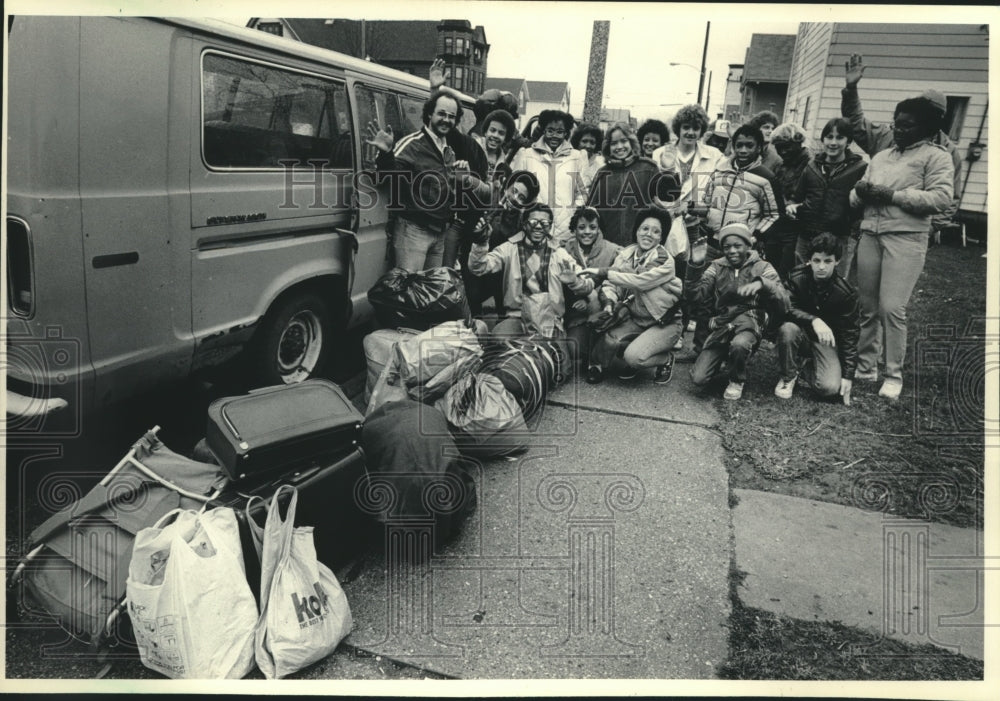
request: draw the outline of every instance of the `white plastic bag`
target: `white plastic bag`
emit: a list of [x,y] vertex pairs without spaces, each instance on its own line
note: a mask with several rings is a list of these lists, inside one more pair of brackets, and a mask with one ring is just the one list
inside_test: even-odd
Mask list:
[[[171,678],[196,679],[243,678],[254,666],[254,632],[258,617],[256,602],[246,579],[236,516],[230,508],[218,508],[205,512],[174,509],[152,527],[143,529],[136,536],[126,584],[126,600],[142,664]],[[167,525],[162,525],[175,514],[177,518]]]
[[[267,678],[281,678],[328,656],[351,630],[353,621],[346,597],[333,573],[324,564],[317,562],[311,527],[294,527],[297,490],[288,484],[276,490],[269,507],[263,537],[261,576],[261,613],[255,636],[255,654],[258,666]],[[292,490],[284,521],[280,515],[279,497],[286,488]]]

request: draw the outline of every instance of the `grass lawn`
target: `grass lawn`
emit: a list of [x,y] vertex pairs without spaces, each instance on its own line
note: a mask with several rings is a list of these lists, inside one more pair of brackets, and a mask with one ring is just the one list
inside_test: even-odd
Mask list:
[[787,494],[961,526],[983,527],[983,423],[985,360],[983,340],[986,290],[986,263],[982,247],[931,246],[908,310],[908,352],[904,370],[904,392],[895,404],[877,396],[880,383],[855,382],[852,407],[818,399],[799,387],[790,401],[778,399],[772,393],[779,376],[776,350],[762,348],[751,361],[743,401],[717,401],[732,486]]
[[[904,390],[899,402],[891,403],[876,396],[880,384],[855,382],[852,406],[820,401],[797,388],[791,400],[780,400],[772,394],[778,379],[777,353],[763,348],[752,361],[742,402],[717,401],[732,487],[775,492],[956,525],[983,528],[984,441],[983,436],[985,358],[983,338],[986,290],[986,260],[981,247],[931,246],[908,311],[909,347],[904,373]],[[928,645],[912,645],[834,622],[803,621],[744,606],[738,596],[741,573],[734,570],[729,658],[719,674],[726,679],[855,680],[982,680],[984,663]]]

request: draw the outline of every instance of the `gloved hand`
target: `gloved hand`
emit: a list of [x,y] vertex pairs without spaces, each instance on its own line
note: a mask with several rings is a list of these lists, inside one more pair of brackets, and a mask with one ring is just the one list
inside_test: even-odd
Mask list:
[[891,204],[894,191],[893,189],[886,186],[872,185],[869,191],[869,196],[873,202],[884,204]]
[[860,180],[855,184],[854,189],[858,197],[865,203],[874,203],[874,199],[872,199],[872,191],[873,185],[869,182],[865,180]]

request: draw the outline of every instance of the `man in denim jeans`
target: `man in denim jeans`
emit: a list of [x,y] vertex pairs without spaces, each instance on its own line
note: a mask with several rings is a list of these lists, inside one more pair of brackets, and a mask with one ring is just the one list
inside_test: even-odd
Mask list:
[[422,115],[424,128],[406,136],[393,146],[392,128],[388,125],[380,130],[375,122],[368,125],[368,142],[380,150],[375,164],[381,176],[391,171],[397,175],[392,181],[396,201],[402,206],[395,220],[392,241],[397,266],[413,273],[442,265],[445,233],[453,220],[456,195],[479,196],[485,202],[489,202],[489,187],[469,171],[468,161],[457,161],[447,138],[462,118],[463,110],[457,99],[442,90],[436,90],[424,104]]

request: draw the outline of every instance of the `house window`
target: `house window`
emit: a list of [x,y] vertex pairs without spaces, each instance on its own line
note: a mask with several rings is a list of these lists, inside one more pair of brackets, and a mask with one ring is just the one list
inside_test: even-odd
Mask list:
[[481,48],[477,46],[474,50],[474,58],[476,62],[481,62],[482,58],[482,50]]
[[808,121],[810,114],[811,100],[811,96],[807,96],[803,113],[801,126],[806,129],[808,125]]
[[454,86],[459,90],[465,90],[464,72],[464,68],[460,66],[454,67],[455,81]]
[[283,36],[283,25],[279,22],[262,22],[257,25],[258,30],[278,36]]
[[463,56],[466,52],[466,39],[462,38],[456,38],[456,53]]
[[452,54],[452,47],[453,41],[452,37],[444,37],[444,54]]
[[942,127],[942,131],[948,134],[951,141],[956,142],[961,138],[962,128],[964,124],[967,113],[969,101],[969,97],[962,97],[946,96],[947,107]]

